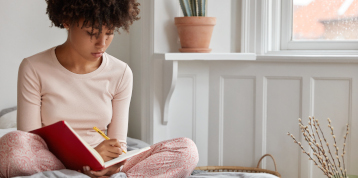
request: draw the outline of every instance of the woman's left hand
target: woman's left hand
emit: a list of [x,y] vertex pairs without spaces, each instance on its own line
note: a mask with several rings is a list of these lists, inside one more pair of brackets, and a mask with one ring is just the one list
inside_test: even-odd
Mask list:
[[89,166],[84,166],[82,173],[83,173],[90,177],[95,178],[104,176],[105,177],[110,176],[116,173],[120,172],[120,167],[125,164],[126,160],[111,166],[102,170],[98,171],[94,171],[90,170]]

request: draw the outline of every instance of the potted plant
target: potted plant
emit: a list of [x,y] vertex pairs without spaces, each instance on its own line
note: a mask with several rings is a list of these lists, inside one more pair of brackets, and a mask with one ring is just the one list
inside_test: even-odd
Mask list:
[[212,51],[209,47],[214,26],[216,23],[216,17],[207,17],[207,0],[179,0],[179,1],[184,17],[175,17],[175,24],[177,27],[181,45],[180,52],[191,52],[208,53]]

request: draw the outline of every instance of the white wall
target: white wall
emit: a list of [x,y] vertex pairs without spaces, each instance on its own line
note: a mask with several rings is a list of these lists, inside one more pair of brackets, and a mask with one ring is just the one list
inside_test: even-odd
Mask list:
[[46,14],[46,2],[42,0],[34,0],[30,1],[22,0],[20,1],[1,1],[0,4],[0,47],[1,45],[0,52],[1,56],[0,61],[0,81],[1,85],[0,90],[0,109],[17,105],[16,104],[16,92],[18,67],[23,58],[27,57],[56,45],[64,42],[66,38],[66,31],[48,27],[51,25]]
[[[141,130],[142,124],[142,107],[143,109],[142,102],[143,98],[142,91],[142,87],[143,83],[142,78],[142,64],[141,60],[143,56],[142,52],[143,50],[141,36],[143,28],[142,29],[143,18],[133,24],[130,29],[129,40],[116,40],[123,45],[128,46],[128,50],[126,51],[122,50],[121,54],[130,55],[130,62],[129,64],[133,72],[133,90],[130,108],[129,119],[129,123],[128,136],[139,139],[141,139],[142,129]],[[141,12],[140,17],[143,11],[140,6]],[[142,0],[137,1],[142,4]],[[116,46],[120,49],[124,49],[124,48]]]

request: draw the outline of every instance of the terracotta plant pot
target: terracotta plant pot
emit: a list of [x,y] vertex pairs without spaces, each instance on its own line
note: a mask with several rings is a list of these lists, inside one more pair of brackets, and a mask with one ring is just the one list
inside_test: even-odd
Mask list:
[[189,52],[208,53],[212,51],[209,47],[214,26],[215,26],[216,22],[216,18],[214,17],[206,17],[194,16],[192,17],[175,17],[175,24],[177,27],[181,45],[180,52]]

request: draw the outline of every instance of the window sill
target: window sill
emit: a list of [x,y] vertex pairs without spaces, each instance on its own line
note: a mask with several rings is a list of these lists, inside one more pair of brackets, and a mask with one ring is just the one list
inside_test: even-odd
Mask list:
[[164,55],[164,59],[166,60],[179,61],[198,60],[236,60],[234,61],[241,60],[256,60],[256,54],[252,53],[165,53]]
[[257,57],[257,61],[277,62],[330,62],[349,63],[358,63],[358,55],[258,55]]
[[256,60],[256,54],[254,53],[154,53],[154,58],[157,59],[161,59],[167,61],[191,61],[196,60],[205,61],[226,60],[240,61],[242,60],[249,61]]
[[358,51],[356,50],[284,50],[282,51],[272,51],[262,55],[257,55],[257,61],[288,62],[329,62],[352,63],[358,63]]
[[168,61],[218,61],[222,60],[239,61],[259,61],[270,62],[329,62],[352,63],[358,63],[358,51],[346,50],[327,51],[301,50],[288,50],[286,51],[275,51],[260,55],[256,55],[255,53],[155,53],[154,58],[163,60]]

